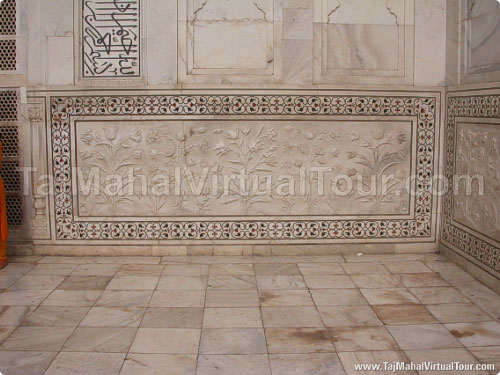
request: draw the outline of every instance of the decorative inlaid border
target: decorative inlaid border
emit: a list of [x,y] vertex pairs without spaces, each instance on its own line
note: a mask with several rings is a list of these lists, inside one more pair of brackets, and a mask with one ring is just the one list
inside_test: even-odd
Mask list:
[[[445,175],[449,187],[453,187],[453,182],[455,153],[456,117],[491,118],[500,118],[500,95],[490,95],[456,96],[448,95],[447,100],[446,145],[446,156]],[[442,240],[451,245],[495,271],[500,271],[500,249],[492,244],[465,230],[457,226],[453,225],[452,215],[453,205],[453,189],[449,188],[443,202],[443,223]]]
[[[50,128],[54,177],[56,238],[62,240],[238,240],[302,240],[306,239],[327,240],[352,239],[404,239],[433,240],[433,199],[431,191],[431,183],[434,173],[437,136],[437,101],[436,97],[399,96],[315,95],[118,95],[114,96],[63,96],[51,97],[51,123]],[[72,116],[138,115],[142,116],[155,115],[265,115],[328,115],[332,117],[349,115],[379,117],[415,116],[417,124],[415,217],[411,219],[351,220],[334,219],[326,220],[197,220],[175,221],[163,220],[151,222],[129,221],[101,222],[95,221],[73,222],[73,214],[71,142],[70,125]]]

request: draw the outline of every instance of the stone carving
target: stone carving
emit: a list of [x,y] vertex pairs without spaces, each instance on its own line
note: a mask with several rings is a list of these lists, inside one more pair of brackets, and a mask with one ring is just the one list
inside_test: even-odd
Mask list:
[[[458,96],[451,94],[448,98],[447,105],[446,176],[449,187],[453,185],[455,176],[471,176],[479,175],[484,178],[484,195],[480,194],[477,183],[473,184],[470,196],[463,185],[459,185],[458,194],[454,197],[454,189],[449,189],[444,199],[443,222],[443,241],[470,256],[493,270],[500,271],[500,257],[499,204],[500,200],[499,189],[500,176],[499,139],[500,96],[494,95]],[[470,118],[477,118],[478,122],[473,122]]]
[[84,78],[115,77],[140,77],[140,11],[141,5],[139,0],[117,1],[91,0],[83,0],[82,17],[83,34],[82,39],[82,73]]
[[[434,237],[433,210],[435,206],[429,188],[434,171],[434,154],[436,138],[436,97],[405,96],[265,95],[132,95],[122,96],[51,97],[51,134],[55,197],[55,220],[57,240],[83,239],[242,240],[356,239],[381,240],[403,238],[417,241]],[[402,176],[407,172],[411,148],[408,119],[414,121],[414,156],[411,165],[416,176],[415,193],[411,203],[412,211],[401,216],[408,209],[394,196],[387,202],[361,202],[374,210],[380,203],[380,211],[369,215],[335,216],[333,212],[309,219],[293,213],[300,208],[291,206],[294,202],[284,194],[285,215],[281,219],[257,218],[252,216],[266,209],[255,197],[236,195],[219,201],[247,216],[230,218],[222,213],[208,217],[182,218],[163,214],[164,210],[179,210],[180,204],[197,214],[213,209],[214,198],[178,202],[178,206],[165,207],[163,201],[148,205],[148,218],[113,213],[111,217],[101,219],[89,217],[84,205],[81,218],[77,211],[81,209],[73,194],[76,177],[70,169],[78,163],[88,167],[104,152],[97,143],[110,143],[106,148],[120,156],[114,159],[107,154],[101,156],[108,164],[100,164],[101,169],[114,162],[113,171],[123,163],[137,163],[139,167],[160,168],[171,161],[183,165],[196,165],[203,153],[215,171],[232,166],[238,170],[242,163],[257,172],[296,167],[306,163],[327,163],[337,158],[346,161],[343,168],[355,169],[361,175],[386,169]],[[275,157],[276,147],[288,148],[290,166],[285,159]],[[198,116],[207,116],[205,120],[214,120],[213,115],[219,116],[215,125],[201,122]],[[337,136],[344,137],[349,146],[336,146]],[[184,130],[180,132],[179,119],[171,116],[182,115]],[[134,115],[141,124],[141,129],[133,129]],[[209,157],[215,155],[221,160],[217,167]],[[288,116],[290,128],[285,128],[283,115]],[[301,117],[301,127],[290,124]],[[226,115],[246,116],[237,121]],[[382,212],[398,213],[389,219]],[[339,124],[346,121],[346,116],[353,119],[343,127]],[[312,202],[311,213],[321,204]],[[371,123],[360,125],[364,116]],[[111,116],[113,121],[103,124],[107,116]],[[147,153],[148,160],[137,162]],[[374,125],[374,121],[381,121],[383,125]],[[262,119],[262,115],[270,116],[269,120]],[[261,115],[253,120],[250,115]],[[311,126],[302,126],[310,120]],[[71,144],[77,142],[75,151]],[[158,165],[153,161],[158,155]],[[352,125],[352,134],[347,130]],[[161,213],[153,217],[152,212]]]
[[[84,216],[111,216],[119,214],[153,216],[274,215],[319,215],[408,214],[409,197],[405,189],[405,177],[409,176],[411,144],[407,141],[411,138],[411,123],[308,121],[206,121],[127,122],[113,123],[92,122],[77,123],[77,166],[81,167],[85,176],[90,176],[93,166],[105,175],[118,175],[123,179],[124,189],[134,183],[131,171],[152,181],[164,175],[169,177],[169,193],[156,197],[154,184],[148,187],[146,195],[138,189],[140,185],[135,181],[134,194],[120,197],[103,194],[103,189],[94,188],[101,193],[97,196],[79,196],[80,214]],[[377,193],[362,195],[356,187],[349,194],[336,195],[329,185],[337,175],[344,175],[358,181],[363,191],[370,191],[371,175],[376,177]],[[180,168],[182,195],[174,195],[175,167]],[[395,178],[388,185],[389,192],[383,195],[380,188],[382,177],[391,175]],[[317,167],[330,168],[319,191]],[[224,192],[224,176],[245,176],[243,181],[234,177]],[[280,175],[286,175],[292,186],[280,186]],[[304,194],[298,194],[303,170]],[[191,180],[201,184],[199,189],[195,189]],[[269,177],[269,192],[264,191]],[[211,185],[216,177],[216,189]]]
[[459,222],[500,242],[500,126],[484,124],[464,124],[458,123],[458,129],[455,174],[461,176],[469,176],[471,180],[480,176],[484,179],[484,188],[480,188],[479,182],[471,184],[470,194],[467,194],[467,189],[463,186],[459,186],[458,193],[454,198],[454,219]]

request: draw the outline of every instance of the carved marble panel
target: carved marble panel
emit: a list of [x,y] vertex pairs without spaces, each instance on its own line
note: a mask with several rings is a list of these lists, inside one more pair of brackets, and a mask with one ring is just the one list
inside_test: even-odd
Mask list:
[[462,0],[460,40],[462,46],[461,79],[463,83],[488,82],[497,81],[500,77],[500,56],[498,53],[498,45],[500,45],[500,3],[495,0]]
[[252,82],[256,80],[264,82],[268,82],[279,79],[281,75],[282,15],[282,2],[277,0],[235,0],[231,1],[219,0],[181,0],[179,4],[179,49],[178,56],[180,81],[189,83],[202,82],[218,83],[225,82]]
[[[435,156],[438,128],[439,94],[411,94],[403,92],[385,95],[368,93],[362,96],[331,92],[319,95],[273,95],[257,94],[247,95],[193,94],[187,95],[135,94],[111,96],[51,96],[49,129],[54,191],[53,204],[54,236],[59,241],[86,240],[106,241],[127,240],[153,240],[190,243],[203,241],[256,243],[309,241],[336,242],[350,240],[376,242],[432,242],[435,237],[435,210],[437,201],[430,192],[430,182],[437,167]],[[325,193],[300,195],[300,186],[295,185],[296,195],[291,194],[291,185],[277,178],[271,188],[272,198],[256,195],[244,184],[229,184],[227,196],[213,195],[213,178],[209,178],[210,192],[199,185],[207,168],[208,174],[239,175],[242,169],[249,175],[295,176],[305,170],[305,180],[315,180],[314,176],[307,175],[311,166],[331,167],[332,173],[343,174],[349,177],[390,174],[397,176],[385,197],[349,195],[335,197]],[[172,174],[172,167],[179,166],[184,178],[177,195],[139,195],[84,198],[80,182],[92,191],[94,184],[88,184],[92,167],[109,175],[119,175],[131,167],[147,175],[150,182],[157,173]],[[409,174],[416,176],[412,183],[413,195],[409,195],[400,183]],[[133,177],[123,176],[127,186],[143,184]],[[199,188],[195,196],[188,194]],[[346,191],[337,184],[338,191]]]
[[464,256],[480,264],[491,272],[500,272],[500,194],[499,190],[500,182],[500,97],[497,93],[451,93],[447,100],[446,177],[450,187],[444,199],[443,220],[443,241]]
[[140,28],[141,18],[141,0],[114,1],[96,0],[81,0],[82,28],[82,78],[114,78],[139,77],[141,73],[140,63],[141,57],[141,32]]
[[314,38],[315,78],[316,83],[328,82],[349,83],[378,83],[409,84],[413,83],[414,31],[414,0],[375,0],[371,1],[357,0],[315,0],[316,13]]
[[[132,194],[122,197],[110,197],[101,189],[93,195],[82,194],[82,184],[78,184],[77,213],[78,219],[93,217],[134,216],[156,217],[245,216],[363,216],[384,215],[408,217],[413,209],[410,205],[410,197],[405,185],[405,178],[411,174],[415,149],[415,124],[411,121],[274,120],[270,119],[232,121],[228,120],[164,121],[154,120],[109,122],[111,121],[74,122],[76,168],[80,168],[85,180],[93,171],[122,176],[126,185],[135,183]],[[345,180],[335,182],[335,175],[358,179],[363,188],[347,192],[347,185],[337,195],[331,187],[331,183],[348,184]],[[168,176],[169,190],[164,196],[155,195],[156,184],[152,183],[144,191],[138,176],[145,176],[148,182]],[[381,185],[374,194],[363,194],[370,190],[371,176],[377,176],[379,186],[383,176],[395,176],[386,195],[381,193]],[[224,176],[235,176],[225,187]],[[180,183],[180,194],[175,194],[175,184]],[[176,167],[180,178],[175,179]],[[134,177],[129,176],[133,167]]]

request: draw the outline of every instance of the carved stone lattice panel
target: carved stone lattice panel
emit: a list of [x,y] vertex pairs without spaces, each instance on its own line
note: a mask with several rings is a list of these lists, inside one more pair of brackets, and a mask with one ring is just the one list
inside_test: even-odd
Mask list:
[[82,0],[82,74],[83,78],[117,78],[137,77],[141,75],[140,61],[141,57],[141,32],[140,28],[141,6],[141,0],[114,1],[96,0]]
[[[499,206],[500,166],[500,95],[478,95],[464,96],[456,94],[450,94],[447,100],[446,157],[446,178],[450,187],[455,183],[456,189],[450,189],[444,199],[443,226],[443,241],[491,269],[500,272],[500,232],[499,228],[500,216]],[[467,192],[466,176],[471,177],[469,192]],[[480,181],[484,181],[484,189],[482,192]]]
[[386,84],[390,82],[394,84],[413,84],[414,36],[414,0],[373,0],[368,2],[364,0],[315,0],[314,5],[316,13],[314,36],[314,51],[315,83],[334,82],[351,84],[356,83]]
[[178,18],[179,22],[178,33],[179,50],[178,54],[179,78],[181,82],[198,83],[245,82],[251,83],[276,81],[281,77],[283,16],[282,1],[274,0],[235,0],[231,1],[209,0],[183,0],[178,2]]
[[[110,197],[105,194],[91,195],[78,194],[78,217],[102,217],[125,216],[167,217],[232,216],[323,216],[332,215],[341,216],[410,215],[410,197],[405,185],[406,177],[411,174],[415,138],[413,122],[379,121],[269,120],[260,119],[251,121],[240,120],[152,121],[75,121],[76,166],[81,169],[83,176],[90,176],[93,168],[108,175],[115,174],[122,176],[126,184],[133,183],[129,168],[134,168],[134,174],[145,176],[149,182],[164,175],[169,178],[169,196],[155,197],[153,184],[143,193],[140,181],[135,181],[133,194],[124,199]],[[345,195],[336,195],[330,187],[336,174],[360,179],[360,183],[369,184],[371,176],[394,176],[387,195],[363,195],[370,188],[363,185],[363,192],[354,191]],[[182,196],[174,195],[175,167],[182,169],[181,184]],[[246,176],[243,190],[239,179],[233,178],[224,192],[224,175]],[[320,170],[324,170],[323,183],[318,182]],[[265,194],[267,177],[270,194]],[[300,195],[300,180],[304,187]]]
[[[393,96],[375,95],[141,95],[111,96],[58,96],[50,98],[51,118],[49,130],[52,156],[56,240],[99,240],[234,241],[253,242],[317,240],[327,242],[351,240],[425,242],[434,240],[436,201],[430,191],[430,182],[435,172],[435,152],[438,130],[438,95],[417,95],[399,93]],[[347,210],[347,201],[333,201],[338,207],[325,208],[328,197],[321,197],[322,203],[306,202],[284,195],[285,201],[276,198],[269,206],[251,196],[230,195],[224,198],[203,200],[203,193],[195,199],[188,196],[186,202],[157,202],[132,196],[127,204],[107,203],[99,208],[97,202],[85,202],[78,191],[79,182],[83,179],[91,166],[116,173],[121,166],[136,166],[147,174],[169,167],[169,163],[192,167],[195,184],[204,163],[214,171],[246,168],[256,173],[297,173],[296,168],[316,164],[320,167],[331,164],[349,175],[373,173],[382,169],[401,177],[410,173],[416,176],[414,189],[416,194],[409,199],[406,193],[382,202],[365,201],[365,211]],[[371,151],[380,142],[391,146],[379,148],[382,164],[370,163]],[[71,167],[83,168],[81,176]]]

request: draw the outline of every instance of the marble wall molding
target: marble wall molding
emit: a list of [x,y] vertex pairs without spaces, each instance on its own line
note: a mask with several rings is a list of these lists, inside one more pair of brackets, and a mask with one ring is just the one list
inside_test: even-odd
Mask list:
[[[148,95],[131,93],[117,95],[103,95],[91,92],[79,94],[46,93],[50,114],[47,127],[54,178],[53,183],[55,194],[50,214],[54,227],[54,239],[59,243],[84,240],[98,243],[116,241],[127,243],[135,241],[150,241],[190,243],[296,243],[375,242],[434,242],[436,233],[436,213],[437,199],[429,193],[430,182],[437,171],[436,149],[439,141],[440,93],[395,92],[384,93],[368,92],[352,94],[339,93],[291,95],[275,94],[184,94],[180,95],[152,93]],[[76,141],[72,129],[73,120],[111,119],[134,120],[159,117],[164,119],[175,116],[186,121],[201,116],[208,116],[213,119],[256,120],[264,117],[307,121],[316,117],[332,121],[333,128],[337,119],[357,120],[365,118],[375,121],[386,121],[412,118],[415,125],[415,158],[412,164],[418,178],[416,187],[417,193],[412,199],[412,217],[390,219],[385,215],[344,217],[332,215],[309,219],[297,214],[281,219],[250,216],[227,220],[224,215],[192,219],[150,216],[146,220],[130,217],[117,219],[112,217],[105,220],[75,220],[73,185],[70,168],[75,162],[72,149]]]
[[457,174],[470,176],[479,175],[484,176],[484,195],[480,195],[477,185],[473,185],[472,194],[465,196],[463,185],[456,195],[451,188],[443,199],[442,236],[441,240],[445,245],[490,273],[500,277],[500,234],[498,222],[500,218],[498,211],[499,198],[495,188],[498,184],[498,175],[500,159],[498,139],[500,128],[500,93],[498,89],[488,90],[460,90],[447,92],[446,106],[447,106],[445,163],[447,184],[452,187]]

